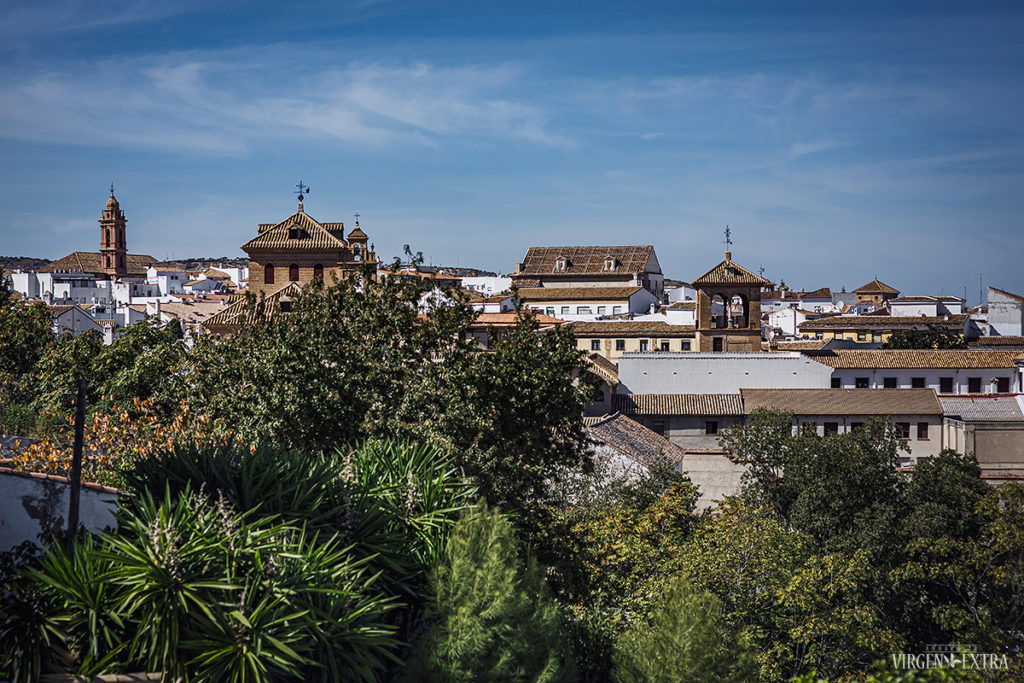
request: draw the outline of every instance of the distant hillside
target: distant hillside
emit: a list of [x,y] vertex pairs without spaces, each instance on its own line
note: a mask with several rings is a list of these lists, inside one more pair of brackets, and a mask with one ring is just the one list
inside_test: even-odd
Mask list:
[[460,277],[493,277],[498,275],[494,272],[468,267],[434,266],[428,267],[420,266],[421,271],[435,272]]
[[52,262],[52,260],[21,256],[16,257],[12,256],[0,256],[0,268],[11,270],[33,271],[41,268]]
[[248,257],[223,257],[201,257],[181,259],[175,259],[164,262],[164,265],[174,265],[182,267],[188,270],[200,270],[209,268],[218,265],[229,267],[247,267],[249,263]]

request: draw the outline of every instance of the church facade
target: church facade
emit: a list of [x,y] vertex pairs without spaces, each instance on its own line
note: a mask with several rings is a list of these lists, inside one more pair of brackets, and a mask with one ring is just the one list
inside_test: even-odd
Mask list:
[[301,200],[298,211],[281,222],[258,225],[258,234],[240,247],[249,256],[249,277],[250,289],[257,297],[269,296],[287,286],[295,284],[304,285],[317,278],[329,283],[336,278],[340,279],[358,270],[365,263],[377,264],[373,245],[368,245],[368,237],[360,228],[357,221],[354,228],[346,235],[344,223],[321,223],[305,213]]

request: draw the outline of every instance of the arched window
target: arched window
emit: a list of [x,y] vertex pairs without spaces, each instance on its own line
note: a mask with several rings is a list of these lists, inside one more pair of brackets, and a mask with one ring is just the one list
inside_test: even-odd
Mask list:
[[568,263],[565,257],[560,255],[556,258],[555,262],[554,267],[555,272],[565,272],[567,268]]
[[264,268],[264,284],[274,284],[275,279],[274,274],[274,266],[271,264],[266,264]]
[[324,273],[323,265],[318,263],[313,266],[313,277],[316,279],[323,279]]
[[295,282],[299,280],[299,266],[293,263],[289,267],[289,281]]
[[105,231],[106,237],[106,244],[109,245],[111,241],[110,232],[109,228]]
[[353,248],[353,260],[357,262],[362,260],[361,251],[361,247],[359,244],[355,244]]

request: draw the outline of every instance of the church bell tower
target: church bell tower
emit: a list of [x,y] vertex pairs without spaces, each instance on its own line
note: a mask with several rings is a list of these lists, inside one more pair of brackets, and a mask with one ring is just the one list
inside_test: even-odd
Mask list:
[[110,189],[111,194],[106,204],[100,219],[100,242],[101,268],[112,279],[127,274],[126,220],[114,195],[114,187],[112,183]]

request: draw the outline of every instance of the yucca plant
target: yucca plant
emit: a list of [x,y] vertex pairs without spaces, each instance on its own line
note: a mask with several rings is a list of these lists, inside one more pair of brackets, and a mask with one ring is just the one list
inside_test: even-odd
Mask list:
[[26,569],[25,575],[34,582],[41,594],[48,594],[56,606],[55,620],[68,644],[71,654],[78,662],[78,672],[89,675],[99,673],[120,661],[127,644],[125,622],[116,606],[121,602],[116,585],[106,580],[113,567],[112,561],[101,554],[99,545],[91,534],[85,533],[76,538],[68,552],[59,544],[52,545],[38,561],[38,566]]

